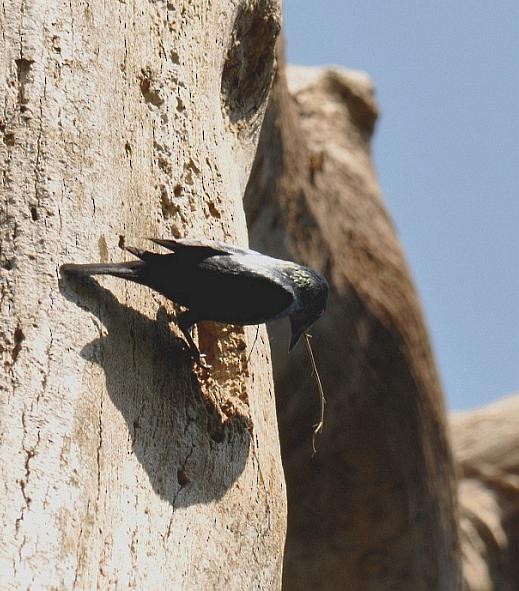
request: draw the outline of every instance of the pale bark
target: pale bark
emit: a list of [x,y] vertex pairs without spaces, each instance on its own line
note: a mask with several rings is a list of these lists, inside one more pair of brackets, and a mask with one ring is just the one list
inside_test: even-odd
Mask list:
[[366,75],[337,69],[290,69],[291,96],[280,68],[262,131],[262,137],[245,199],[252,244],[262,250],[310,264],[325,273],[332,287],[327,313],[315,324],[313,344],[327,398],[325,425],[315,458],[311,459],[311,430],[318,417],[317,390],[302,346],[288,360],[279,343],[287,342],[275,331],[271,332],[283,460],[287,482],[289,514],[284,573],[284,589],[456,591],[461,585],[454,471],[447,434],[442,394],[420,307],[395,231],[383,204],[371,160],[370,141],[378,113],[371,84]]
[[57,0],[7,0],[2,4],[0,54],[0,156],[1,178],[0,294],[1,406],[0,459],[1,481],[0,586],[4,589],[263,589],[279,587],[285,527],[285,499],[268,351],[263,328],[249,360],[255,330],[208,325],[200,329],[200,342],[214,368],[208,375],[195,372],[175,329],[170,329],[162,311],[164,299],[142,287],[107,278],[83,285],[59,278],[59,264],[119,260],[130,256],[119,248],[123,242],[143,244],[144,236],[200,236],[247,243],[241,198],[249,173],[273,73],[273,45],[279,29],[280,11],[277,0],[196,2],[61,2]]

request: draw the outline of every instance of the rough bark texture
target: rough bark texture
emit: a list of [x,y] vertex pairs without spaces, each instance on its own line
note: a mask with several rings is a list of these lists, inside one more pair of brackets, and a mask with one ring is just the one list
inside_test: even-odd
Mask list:
[[464,575],[467,591],[516,591],[519,586],[519,396],[515,395],[478,410],[456,414],[451,417],[452,440],[460,477],[459,492]]
[[141,244],[144,236],[202,236],[247,243],[241,198],[249,173],[274,69],[274,43],[279,30],[280,9],[276,0],[148,2],[62,2],[58,0],[5,0],[0,11],[0,166],[1,170],[0,303],[1,398],[0,457],[1,484],[0,585],[3,589],[221,589],[274,588],[279,587],[285,528],[285,503],[268,348],[263,329],[249,359],[255,329],[201,326],[198,339],[214,368],[210,373],[195,373],[177,332],[166,322],[163,299],[146,289],[108,278],[83,284],[66,281],[57,273],[60,263],[117,260],[130,256],[119,248],[124,242]]
[[446,429],[442,395],[419,303],[392,224],[384,208],[371,161],[370,140],[378,116],[372,86],[365,75],[337,69],[289,69],[290,95],[281,68],[273,91],[245,201],[252,244],[262,250],[310,264],[327,275],[332,289],[327,314],[315,325],[313,345],[327,396],[326,421],[316,457],[311,459],[311,429],[318,416],[317,390],[302,346],[288,360],[283,350],[287,339],[274,330],[272,342],[283,459],[288,492],[289,520],[284,570],[284,589],[389,590],[407,591],[459,589],[461,582],[456,513],[455,478]]

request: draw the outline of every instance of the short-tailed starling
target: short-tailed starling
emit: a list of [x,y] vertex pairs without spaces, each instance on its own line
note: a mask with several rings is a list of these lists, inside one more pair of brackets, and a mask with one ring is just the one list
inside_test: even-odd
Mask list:
[[305,331],[325,310],[329,290],[327,281],[323,276],[311,268],[291,262],[270,257],[254,251],[210,240],[170,239],[152,239],[153,242],[171,251],[167,254],[160,254],[131,247],[125,248],[140,260],[119,263],[83,264],[66,264],[61,267],[62,272],[83,276],[106,274],[132,281],[149,287],[187,309],[175,319],[196,358],[201,358],[190,332],[195,323],[206,320],[239,325],[253,325],[288,316],[291,324],[290,352]]

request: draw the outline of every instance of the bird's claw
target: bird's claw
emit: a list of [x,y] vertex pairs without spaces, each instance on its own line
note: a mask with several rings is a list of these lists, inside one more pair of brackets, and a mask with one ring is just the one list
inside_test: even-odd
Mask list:
[[166,311],[164,312],[166,321],[171,324],[172,323],[177,323],[177,314],[174,312],[170,312]]
[[199,353],[197,362],[202,368],[207,369],[212,369],[212,365],[208,364],[205,360],[206,356],[205,354],[200,354]]
[[196,350],[191,350],[191,357],[194,363],[205,369],[212,369],[212,366],[205,361],[207,355],[200,353],[197,348]]

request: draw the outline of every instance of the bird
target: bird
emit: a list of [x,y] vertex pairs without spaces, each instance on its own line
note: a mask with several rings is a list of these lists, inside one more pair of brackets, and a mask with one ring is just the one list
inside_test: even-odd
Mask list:
[[117,263],[65,264],[60,267],[62,273],[75,276],[110,275],[146,286],[186,309],[174,319],[188,343],[193,358],[203,364],[201,355],[191,335],[192,327],[202,320],[234,325],[255,325],[286,317],[290,319],[291,333],[289,352],[294,348],[303,334],[325,311],[329,289],[328,282],[320,273],[309,267],[293,262],[271,257],[249,249],[207,239],[168,239],[150,238],[151,242],[168,250],[166,255],[130,246],[124,248],[138,259]]

